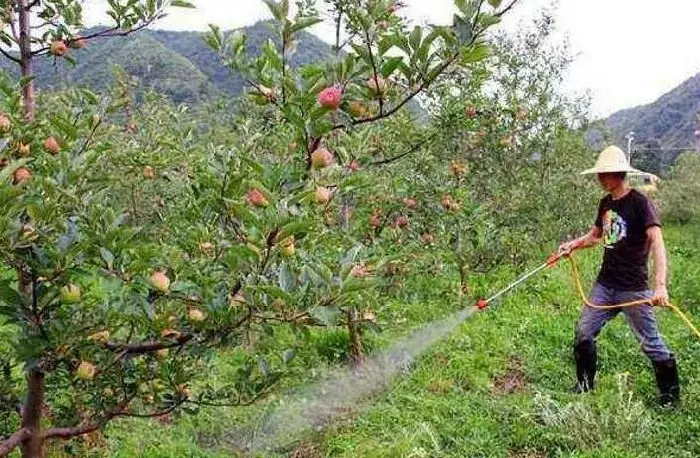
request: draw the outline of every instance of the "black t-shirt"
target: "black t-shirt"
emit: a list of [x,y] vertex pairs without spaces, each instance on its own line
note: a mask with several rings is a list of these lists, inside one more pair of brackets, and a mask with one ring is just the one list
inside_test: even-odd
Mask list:
[[627,195],[615,201],[610,194],[601,200],[595,225],[602,230],[601,238],[605,248],[603,263],[597,280],[604,286],[625,291],[642,291],[648,289],[648,261],[650,248],[646,231],[649,227],[662,225],[657,210],[653,202],[641,193],[632,189]]

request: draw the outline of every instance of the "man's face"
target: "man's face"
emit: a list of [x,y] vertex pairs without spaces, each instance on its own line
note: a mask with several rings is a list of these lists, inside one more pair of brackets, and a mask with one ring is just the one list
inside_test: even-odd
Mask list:
[[623,183],[624,179],[619,174],[613,173],[601,173],[597,175],[601,185],[606,192],[610,192],[619,187]]

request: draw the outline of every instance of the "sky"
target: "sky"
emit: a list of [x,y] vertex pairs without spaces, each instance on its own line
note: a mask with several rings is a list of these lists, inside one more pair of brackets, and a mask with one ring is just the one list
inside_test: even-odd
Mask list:
[[[555,9],[558,28],[558,38],[568,38],[576,58],[569,71],[564,88],[572,94],[581,94],[589,90],[592,97],[592,115],[605,117],[615,111],[651,102],[700,71],[700,46],[696,46],[700,21],[700,2],[692,0],[536,0],[520,0],[520,4],[501,26],[511,30],[524,22],[531,21],[542,8]],[[270,17],[266,6],[259,0],[189,0],[197,6],[196,10],[176,9],[153,27],[174,30],[207,30],[210,23],[229,29],[248,25]],[[450,24],[455,9],[453,0],[403,0],[408,6],[401,11],[417,24],[430,23]],[[85,0],[86,23],[92,25],[101,21],[104,0]],[[333,30],[328,27],[318,27],[313,32],[326,41],[333,40]]]

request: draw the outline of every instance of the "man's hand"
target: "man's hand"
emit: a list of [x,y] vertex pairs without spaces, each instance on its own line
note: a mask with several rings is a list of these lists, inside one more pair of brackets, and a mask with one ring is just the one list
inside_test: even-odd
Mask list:
[[669,295],[665,284],[657,284],[654,291],[654,296],[653,301],[654,305],[661,306],[667,306],[669,303]]
[[582,246],[582,242],[580,238],[575,240],[564,243],[559,247],[558,252],[559,255],[567,255],[574,251]]

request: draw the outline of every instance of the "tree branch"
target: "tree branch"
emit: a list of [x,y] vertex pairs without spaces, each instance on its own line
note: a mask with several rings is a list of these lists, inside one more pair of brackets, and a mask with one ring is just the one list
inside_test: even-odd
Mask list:
[[508,6],[501,11],[495,14],[497,17],[501,17],[504,15],[514,7],[520,0],[513,0]]
[[[178,348],[182,347],[196,338],[196,334],[184,334],[175,339],[171,342],[160,342],[152,341],[133,344],[122,344],[111,342],[106,343],[102,346],[111,352],[119,353],[118,358],[137,355],[152,353],[162,349]],[[229,334],[251,318],[253,312],[249,311],[245,316],[231,326],[224,327],[219,329],[208,331],[207,335],[197,342],[202,343],[214,336],[221,334]]]
[[16,432],[7,439],[1,442],[0,443],[0,457],[5,457],[20,445],[31,436],[31,432],[27,428],[22,428]]
[[340,44],[341,32],[342,20],[343,12],[341,3],[338,3],[338,9],[336,19],[336,40],[334,49],[337,57],[339,56],[340,48],[341,50]]
[[[410,101],[421,92],[426,89],[454,62],[459,58],[460,53],[456,52],[438,68],[433,78],[428,80],[424,78],[422,83],[395,106],[384,114],[381,109],[378,115],[351,121],[351,125],[354,126],[374,122],[391,116],[397,112]],[[512,0],[510,4],[501,11],[494,15],[500,17],[504,15],[514,7],[520,0]],[[470,41],[469,45],[473,45],[486,29],[481,29],[474,33]],[[333,131],[340,129],[346,129],[348,126],[344,124],[338,124],[333,127]],[[476,29],[476,23],[478,20],[478,12],[474,20],[473,28]],[[373,70],[376,77],[377,73],[373,58],[371,59],[374,68]],[[480,11],[484,0],[480,0],[478,11]]]
[[186,398],[184,402],[201,406],[208,407],[243,407],[250,406],[263,397],[269,394],[269,387],[256,394],[255,396],[244,402],[241,402],[240,395],[239,393],[239,398],[236,402],[228,403],[215,403],[204,401],[195,401]]
[[[156,14],[145,22],[131,29],[125,30],[121,30],[120,27],[115,27],[81,37],[82,40],[89,40],[97,38],[121,36],[122,37],[127,36],[148,27],[156,20],[158,15]],[[46,46],[33,51],[32,52],[32,56],[38,56],[44,54],[50,50],[50,46]]]
[[179,337],[172,342],[157,342],[153,341],[134,344],[120,344],[111,342],[105,343],[103,347],[113,352],[120,352],[122,357],[127,356],[140,355],[155,352],[159,350],[179,347],[184,345],[193,339],[194,335],[190,334],[186,334]]
[[302,321],[310,317],[310,315],[307,311],[288,318],[277,316],[251,315],[251,319],[258,320],[261,322],[266,322],[273,321],[283,323],[297,323]]
[[104,427],[106,423],[117,417],[152,418],[158,417],[173,412],[187,400],[187,398],[182,398],[166,409],[159,411],[146,414],[127,413],[126,409],[133,398],[131,398],[119,405],[117,409],[108,413],[99,421],[93,420],[87,423],[75,427],[57,428],[53,428],[43,431],[41,435],[42,440],[58,438],[61,439],[67,439],[91,433]]
[[368,29],[367,31],[366,29],[365,34],[370,61],[372,65],[373,72],[375,84],[378,90],[379,100],[379,116],[383,115],[384,103],[384,96],[383,91],[379,90],[379,85],[377,68],[372,50],[372,44]]
[[[62,439],[67,439],[91,433],[100,429],[105,424],[95,423],[88,423],[76,427],[58,428],[52,428],[44,431],[41,435],[42,440],[57,438]],[[105,422],[111,420],[112,416],[109,420],[105,420]]]
[[410,148],[406,151],[398,155],[389,158],[371,162],[369,165],[373,166],[377,166],[386,165],[392,163],[401,159],[419,150],[428,142],[434,139],[439,135],[436,131],[420,142]]
[[129,417],[134,418],[154,418],[162,416],[171,413],[187,401],[187,398],[182,398],[175,403],[171,406],[166,409],[160,411],[144,414],[140,414],[123,412],[116,415],[117,416]]
[[6,51],[1,48],[0,49],[0,54],[1,54],[8,59],[16,63],[21,63],[21,60],[18,58],[13,56]]
[[[415,89],[408,94],[404,99],[391,109],[385,113],[381,113],[375,116],[360,119],[352,121],[353,126],[377,121],[391,116],[397,112],[417,95],[432,84],[438,76],[439,76],[459,57],[459,53],[456,53],[452,56],[439,67],[435,77],[429,80],[425,80]],[[332,130],[344,129],[348,126],[344,124],[338,124],[334,126]]]

